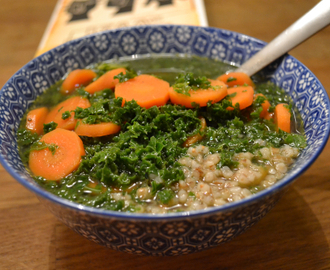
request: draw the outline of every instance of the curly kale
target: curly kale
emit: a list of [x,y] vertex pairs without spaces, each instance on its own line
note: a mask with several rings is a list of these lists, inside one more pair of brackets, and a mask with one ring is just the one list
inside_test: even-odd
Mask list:
[[177,92],[185,95],[190,96],[189,91],[192,90],[204,89],[208,89],[212,87],[210,81],[204,76],[196,76],[192,73],[188,73],[184,74],[180,74],[177,78],[173,86],[172,86],[175,91]]

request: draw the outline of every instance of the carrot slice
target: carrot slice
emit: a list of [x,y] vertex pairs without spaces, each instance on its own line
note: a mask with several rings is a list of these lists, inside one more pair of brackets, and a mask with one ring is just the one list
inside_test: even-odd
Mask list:
[[75,89],[83,85],[86,85],[92,81],[97,75],[94,71],[87,69],[77,69],[70,72],[63,82],[61,87],[60,92],[64,94],[68,94],[72,93]]
[[176,92],[171,86],[169,91],[170,99],[173,104],[182,105],[188,108],[193,108],[192,103],[195,103],[204,108],[210,100],[213,103],[219,102],[221,100],[227,95],[227,89],[226,85],[222,82],[218,80],[213,80],[209,79],[211,86],[216,86],[216,88],[212,88],[195,90],[189,90],[190,96]]
[[[266,99],[261,105],[263,109],[261,113],[260,114],[260,118],[263,118],[267,120],[271,119],[272,115],[272,114],[269,113],[268,110],[270,107],[271,106],[268,100]],[[263,94],[259,93],[254,96],[254,100],[255,100],[259,97],[257,96],[261,96],[265,98],[266,98]]]
[[99,137],[114,134],[119,132],[121,128],[120,127],[120,126],[115,124],[111,122],[107,122],[96,124],[87,124],[83,123],[80,119],[77,124],[75,130],[76,133],[80,136],[95,137]]
[[31,170],[34,175],[43,177],[48,180],[59,180],[66,176],[78,168],[82,158],[81,158],[85,153],[83,143],[79,136],[74,132],[59,128],[58,128],[42,136],[41,141],[47,144],[55,144],[57,147],[55,153],[53,153],[47,148],[40,150],[35,150],[30,152],[29,159],[29,166]]
[[[233,108],[237,102],[239,105],[240,110],[244,109],[251,105],[253,102],[254,91],[252,87],[250,86],[237,86],[239,87],[228,88],[228,95],[232,103]],[[234,109],[231,107],[227,107],[228,110],[232,110]]]
[[30,130],[40,135],[43,133],[43,125],[45,120],[48,113],[48,109],[46,107],[42,107],[30,111],[28,112],[26,120],[26,129]]
[[288,133],[290,133],[291,129],[291,114],[287,104],[282,103],[275,106],[274,117],[274,121],[276,125],[277,129],[277,131],[280,129]]
[[254,84],[250,77],[245,73],[241,72],[229,72],[218,77],[217,80],[219,80],[223,82],[229,87],[248,85],[254,87]]
[[[75,96],[68,99],[60,103],[51,110],[48,114],[45,120],[45,124],[52,122],[52,121],[58,124],[57,128],[61,128],[65,129],[72,130],[76,127],[77,119],[74,119],[74,112],[70,111],[74,110],[78,107],[83,108],[87,108],[91,106],[89,100],[85,98],[79,96]],[[70,112],[70,116],[66,119],[62,119],[62,114],[67,111],[68,111]]]
[[169,83],[165,81],[150,75],[142,74],[122,83],[118,83],[115,87],[115,98],[122,97],[123,99],[123,104],[128,101],[135,100],[140,106],[145,108],[149,108],[153,106],[161,106],[166,104],[169,99]]
[[124,68],[116,68],[118,69],[111,70],[107,72],[101,76],[96,80],[85,87],[85,91],[90,92],[88,93],[93,94],[96,92],[106,89],[113,89],[118,82],[119,84],[119,80],[118,79],[114,79],[114,75],[115,76],[121,73],[126,74],[126,69]]

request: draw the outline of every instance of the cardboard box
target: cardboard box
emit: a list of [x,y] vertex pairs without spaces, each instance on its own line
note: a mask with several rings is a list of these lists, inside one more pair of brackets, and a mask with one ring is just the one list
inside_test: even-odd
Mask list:
[[36,56],[41,54],[59,45],[71,40],[94,33],[116,28],[140,25],[157,24],[178,24],[207,26],[207,21],[204,4],[203,0],[58,0],[57,4],[38,48]]

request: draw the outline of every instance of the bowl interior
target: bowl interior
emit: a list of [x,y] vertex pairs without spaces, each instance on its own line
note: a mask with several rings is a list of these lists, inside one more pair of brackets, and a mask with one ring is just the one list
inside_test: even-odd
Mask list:
[[[57,81],[67,72],[72,69],[81,68],[91,64],[113,58],[138,54],[176,53],[189,54],[206,57],[240,65],[263,47],[265,43],[259,40],[237,33],[221,29],[187,26],[161,25],[159,26],[145,26],[120,29],[98,33],[87,37],[72,41],[53,49],[34,59],[22,68],[5,84],[0,93],[0,161],[5,168],[15,179],[38,195],[59,203],[72,207],[77,208],[75,204],[62,200],[40,188],[29,175],[21,161],[17,149],[16,134],[20,120],[25,112],[37,96]],[[263,75],[286,91],[292,98],[296,108],[301,115],[308,143],[308,147],[304,150],[287,175],[273,187],[243,201],[227,205],[221,208],[231,208],[267,195],[289,184],[308,168],[315,160],[321,152],[325,145],[329,136],[329,99],[325,90],[317,78],[301,63],[290,55],[286,55],[262,70]],[[97,212],[100,210],[81,207],[87,211]],[[141,213],[135,217],[145,217]],[[184,214],[176,212],[177,217]],[[117,215],[126,215],[124,212]],[[204,211],[215,211],[210,209]]]

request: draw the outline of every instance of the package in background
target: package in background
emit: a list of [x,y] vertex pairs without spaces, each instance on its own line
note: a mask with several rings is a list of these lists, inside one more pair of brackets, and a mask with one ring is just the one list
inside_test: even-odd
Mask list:
[[207,21],[204,4],[203,0],[58,0],[57,4],[38,48],[36,55],[38,55],[68,41],[87,35],[94,33],[117,28],[141,25],[160,24],[179,24],[207,26]]

